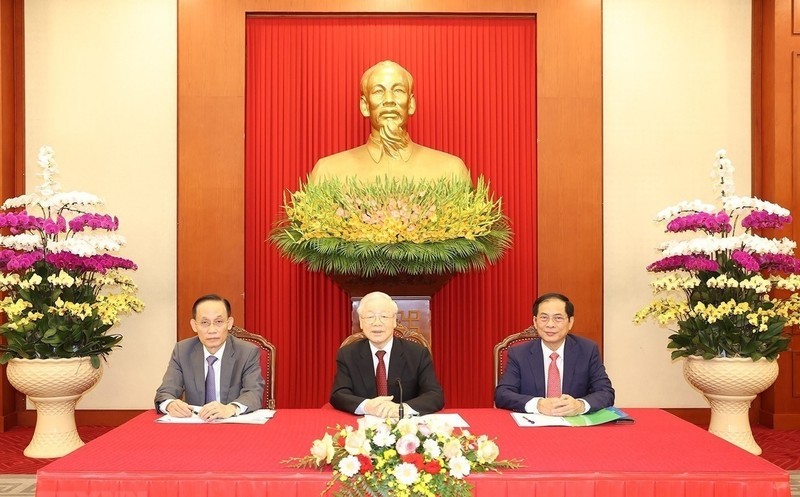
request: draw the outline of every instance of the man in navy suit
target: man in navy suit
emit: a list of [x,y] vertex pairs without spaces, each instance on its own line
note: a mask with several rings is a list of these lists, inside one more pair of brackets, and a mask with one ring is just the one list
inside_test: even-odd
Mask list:
[[[367,339],[340,348],[337,357],[337,370],[330,398],[331,405],[337,409],[359,415],[368,414],[383,417],[398,417],[400,403],[398,381],[402,384],[404,414],[426,414],[441,410],[444,404],[443,391],[436,377],[430,354],[427,348],[412,341],[394,337],[398,307],[389,295],[381,292],[373,292],[363,297],[357,309],[361,328]],[[387,388],[382,395],[378,388]],[[381,376],[385,381],[379,386]]]
[[614,404],[615,394],[600,357],[597,345],[591,340],[569,334],[574,324],[574,306],[566,296],[556,293],[549,293],[538,297],[533,306],[534,326],[540,337],[523,344],[509,348],[506,369],[495,390],[495,403],[497,407],[518,411],[556,416],[571,416],[596,411]]

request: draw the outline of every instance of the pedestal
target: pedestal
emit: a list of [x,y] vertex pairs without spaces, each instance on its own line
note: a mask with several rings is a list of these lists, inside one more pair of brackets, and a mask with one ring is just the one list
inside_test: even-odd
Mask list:
[[31,458],[54,458],[63,456],[84,445],[78,434],[74,416],[75,406],[81,396],[98,382],[103,370],[93,368],[89,356],[65,359],[11,359],[8,364],[7,373],[9,381],[14,388],[27,396],[35,406],[37,411],[37,420],[32,440],[24,451],[24,455]]
[[715,358],[706,360],[699,356],[688,356],[684,365],[684,375],[688,382],[702,392],[709,402],[711,409],[711,418],[708,431],[758,456],[762,451],[753,438],[748,415],[751,402],[757,394],[769,387],[776,380],[778,373],[778,361],[767,361],[764,357],[757,361],[747,358]]

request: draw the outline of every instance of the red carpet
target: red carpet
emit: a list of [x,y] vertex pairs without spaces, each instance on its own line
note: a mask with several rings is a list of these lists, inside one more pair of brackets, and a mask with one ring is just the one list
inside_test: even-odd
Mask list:
[[763,450],[761,457],[786,470],[800,470],[800,430],[774,430],[766,428],[762,426],[753,426],[752,429],[755,440]]
[[[753,426],[753,433],[756,440],[763,450],[761,457],[786,470],[800,470],[800,430],[773,430],[760,426]],[[37,470],[54,459],[31,459],[21,455],[24,449],[30,441],[34,428],[16,427],[4,433],[0,433],[0,474],[35,474]],[[86,443],[112,429],[112,427],[96,426],[86,426],[78,429],[81,437]]]
[[[23,451],[30,442],[33,434],[33,428],[21,427],[15,427],[10,430],[0,434],[0,474],[35,474],[38,469],[53,461],[55,459],[32,459],[24,456]],[[111,430],[114,427],[100,426],[78,427],[79,434],[84,442],[88,442]]]

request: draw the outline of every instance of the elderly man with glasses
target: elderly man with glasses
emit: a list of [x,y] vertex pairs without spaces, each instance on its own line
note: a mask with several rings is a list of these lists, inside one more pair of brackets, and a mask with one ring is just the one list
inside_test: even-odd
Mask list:
[[573,416],[613,406],[615,397],[614,389],[602,363],[597,345],[589,339],[569,334],[574,324],[574,306],[566,296],[556,293],[548,293],[537,298],[533,306],[534,326],[540,337],[509,349],[507,367],[495,390],[495,403],[497,407],[516,411],[556,416]]
[[381,417],[399,417],[401,409],[399,404],[402,390],[403,410],[405,415],[426,414],[441,410],[444,404],[443,391],[436,377],[430,354],[427,348],[414,342],[394,337],[398,307],[389,295],[381,292],[374,292],[362,297],[357,310],[361,329],[367,338],[340,348],[337,357],[337,370],[329,402],[337,409],[359,415],[369,414]]
[[191,326],[197,336],[180,341],[175,346],[166,372],[155,396],[156,410],[177,417],[189,417],[195,414],[205,420],[210,420],[230,417],[261,408],[264,386],[264,381],[259,364],[260,352],[259,347],[228,334],[233,325],[229,300],[211,293],[200,298],[193,304]]

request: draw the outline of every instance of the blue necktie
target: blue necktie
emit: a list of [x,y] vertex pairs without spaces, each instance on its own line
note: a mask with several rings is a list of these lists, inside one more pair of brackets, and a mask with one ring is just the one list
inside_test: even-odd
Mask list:
[[215,381],[215,372],[213,366],[217,359],[214,355],[207,357],[208,367],[205,384],[205,404],[216,400]]

